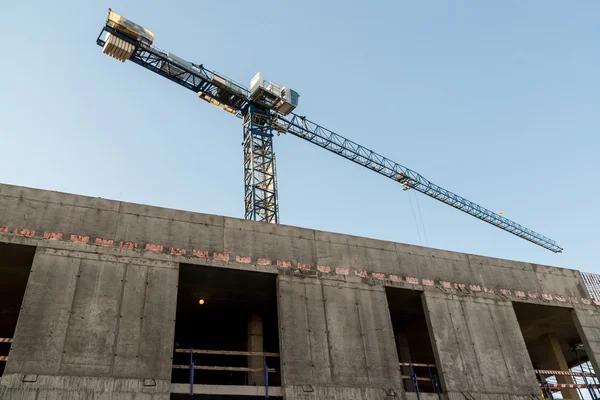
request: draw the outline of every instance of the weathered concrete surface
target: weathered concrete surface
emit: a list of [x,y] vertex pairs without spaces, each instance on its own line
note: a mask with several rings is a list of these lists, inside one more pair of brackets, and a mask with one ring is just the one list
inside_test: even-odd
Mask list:
[[[169,262],[147,264],[143,261],[129,258],[112,259],[91,253],[39,248],[35,257],[4,377],[0,386],[15,387],[21,385],[21,392],[44,394],[44,382],[54,385],[47,396],[59,398],[78,397],[76,376],[130,378],[126,381],[97,379],[89,386],[82,384],[88,393],[98,393],[111,388],[130,388],[132,397],[143,378],[163,383],[163,396],[169,389],[177,283],[177,264]],[[34,375],[52,375],[33,384],[23,384],[17,379],[21,374]],[[13,398],[14,392],[6,388],[8,395],[0,398]]]
[[436,362],[441,372],[442,383],[447,392],[465,392],[485,394],[538,395],[539,391],[524,341],[511,303],[507,301],[462,297],[437,292],[425,291],[423,295],[428,325],[433,333]]
[[48,400],[85,400],[89,399],[116,400],[135,400],[139,399],[150,400],[169,400],[170,386],[170,381],[103,378],[70,376],[56,376],[29,374],[6,374],[1,378],[0,393],[0,399],[14,400],[18,399],[37,400],[41,399]]
[[279,275],[278,280],[279,317],[281,328],[281,351],[284,386],[297,385],[323,385],[319,390],[326,391],[325,387],[368,388],[392,389],[402,393],[402,387],[390,316],[385,293],[381,287],[372,287],[336,281],[321,281]]
[[0,382],[0,399],[167,399],[170,388],[179,262],[278,274],[278,298],[283,395],[288,399],[333,399],[338,400],[413,399],[415,394],[403,392],[385,286],[421,291],[441,379],[449,399],[522,399],[540,394],[511,301],[573,308],[573,318],[597,368],[600,357],[600,314],[589,298],[578,271],[485,257],[286,226],[281,226],[39,190],[0,185],[0,242],[38,246],[6,370]]
[[592,307],[580,307],[571,311],[576,326],[580,336],[583,340],[584,348],[588,350],[586,352],[589,357],[595,371],[600,371],[600,313]]

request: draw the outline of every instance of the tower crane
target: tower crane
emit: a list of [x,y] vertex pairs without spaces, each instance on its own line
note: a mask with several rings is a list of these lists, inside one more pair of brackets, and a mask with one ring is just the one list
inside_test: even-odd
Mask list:
[[154,33],[138,25],[109,9],[108,18],[96,41],[106,54],[123,62],[129,60],[175,83],[196,93],[198,97],[242,119],[243,135],[245,206],[245,218],[270,223],[279,223],[279,209],[277,192],[276,162],[273,147],[273,134],[288,134],[305,140],[399,183],[404,190],[414,190],[447,204],[477,218],[555,253],[562,252],[562,248],[552,240],[435,184],[413,170],[393,161],[293,112],[298,105],[299,94],[288,87],[266,81],[260,72],[251,79],[250,89],[217,72],[209,70],[201,64],[195,64],[153,46]]

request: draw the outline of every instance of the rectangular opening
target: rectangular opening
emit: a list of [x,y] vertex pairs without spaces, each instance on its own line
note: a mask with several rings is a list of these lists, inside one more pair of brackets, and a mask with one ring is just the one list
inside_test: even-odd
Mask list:
[[[188,264],[180,264],[175,335],[175,352],[173,358],[172,382],[189,385],[191,381],[198,385],[281,386],[276,287],[276,275],[270,274]],[[193,378],[191,372],[192,362],[194,366]],[[265,364],[269,372],[265,376]],[[232,389],[225,389],[230,394]],[[243,387],[240,392],[246,393]]]
[[[598,384],[598,380],[592,376],[584,376],[580,374],[594,374],[593,368],[586,353],[571,314],[571,309],[567,308],[516,302],[512,302],[523,337],[527,347],[530,359],[545,398],[550,398],[550,391],[553,398],[598,398],[600,393],[597,389],[579,388],[559,388],[554,385],[575,384],[581,385],[592,384]],[[564,375],[552,373],[560,370]]]
[[35,253],[36,248],[34,246],[0,243],[0,376],[3,375],[10,349],[25,292]]
[[406,392],[442,393],[432,345],[421,298],[421,292],[396,288],[385,287],[394,333],[404,388]]

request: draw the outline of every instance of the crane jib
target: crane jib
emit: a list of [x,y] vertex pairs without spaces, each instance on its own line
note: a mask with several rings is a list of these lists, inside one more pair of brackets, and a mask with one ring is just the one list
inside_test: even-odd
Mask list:
[[354,162],[387,177],[400,182],[405,188],[414,189],[504,230],[554,252],[562,252],[562,248],[557,245],[554,241],[521,225],[434,184],[419,174],[350,140],[345,138],[302,117],[292,113],[292,118],[280,117],[278,123],[287,127],[287,132],[317,145]]
[[[400,183],[404,190],[413,189],[506,231],[556,253],[564,250],[552,240],[519,224],[434,184],[416,172],[302,117],[293,113],[285,115],[272,110],[268,118],[271,122],[267,130],[264,125],[247,131],[253,136],[271,136],[270,129],[283,133],[288,133],[303,139],[362,166]],[[196,64],[190,63],[150,45],[134,39],[106,24],[96,41],[99,46],[105,47],[106,41],[104,35],[111,35],[127,43],[130,53],[116,57],[122,61],[124,57],[135,63],[184,87],[197,93],[198,97],[231,113],[239,118],[244,118],[253,103],[249,90],[222,75]],[[275,182],[274,167],[271,179]]]

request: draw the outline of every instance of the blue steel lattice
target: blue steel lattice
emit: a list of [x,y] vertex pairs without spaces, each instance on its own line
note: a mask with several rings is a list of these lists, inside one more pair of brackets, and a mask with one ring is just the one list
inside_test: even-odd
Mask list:
[[291,114],[286,117],[279,115],[276,121],[276,125],[286,132],[306,140],[380,174],[401,183],[405,189],[414,189],[513,234],[554,252],[562,252],[561,248],[552,240],[504,217],[451,192],[431,182],[416,172],[405,167],[383,156],[302,117],[295,114]]
[[[563,250],[554,241],[542,235],[447,190],[431,182],[416,172],[302,117],[292,113],[288,116],[272,113],[272,129],[282,133],[289,133],[308,141],[400,183],[405,190],[413,189],[418,191],[506,231],[556,253]],[[223,76],[200,65],[193,70],[169,58],[167,53],[151,46],[144,45],[108,26],[104,26],[96,42],[103,47],[105,34],[110,33],[134,45],[135,50],[130,60],[139,65],[199,94],[202,98],[230,112],[242,119],[248,111],[251,101],[248,89],[237,83],[242,93],[223,92],[215,82],[214,76],[228,80]],[[271,221],[278,221],[278,210],[275,208],[269,212]],[[257,213],[246,207],[246,218],[257,218]],[[268,204],[276,208],[276,185],[274,193],[275,201]],[[273,162],[273,178],[275,173]]]

